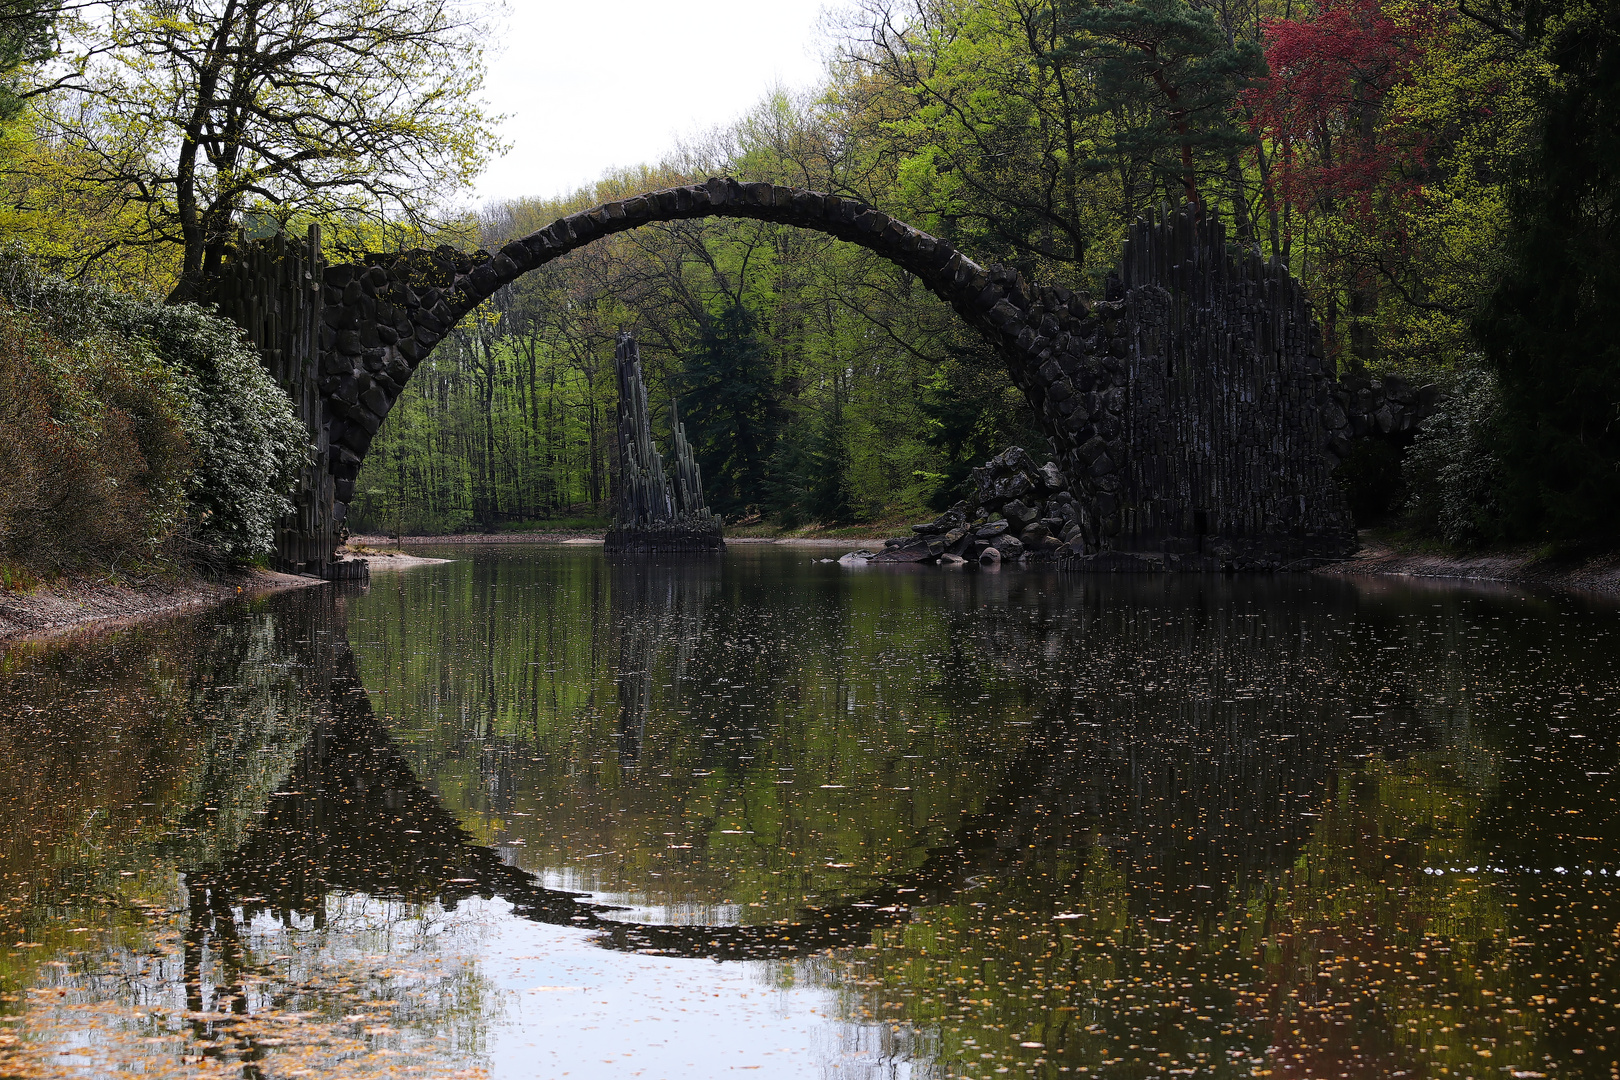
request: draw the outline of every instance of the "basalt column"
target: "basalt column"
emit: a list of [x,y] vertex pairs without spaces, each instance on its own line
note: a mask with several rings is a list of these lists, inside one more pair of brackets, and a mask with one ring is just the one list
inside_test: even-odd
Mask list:
[[647,392],[637,345],[632,335],[621,334],[615,351],[619,394],[618,427],[618,468],[613,525],[606,537],[606,549],[611,552],[714,551],[724,547],[720,520],[709,511],[703,499],[701,472],[672,404],[671,418],[676,454],[674,486],[666,474],[663,459],[652,437]]
[[[1116,497],[1093,507],[1111,520],[1109,549],[1180,557],[1186,568],[1286,569],[1344,557],[1356,549],[1354,528],[1342,492],[1333,478],[1348,430],[1333,370],[1325,358],[1322,336],[1303,290],[1281,263],[1231,249],[1221,224],[1191,205],[1133,227],[1125,245],[1116,292],[1117,329],[1110,351],[1124,361],[1123,458],[1117,462],[1120,485]],[[1085,467],[1087,448],[1081,446],[1075,466]]]
[[300,471],[296,488],[290,495],[294,509],[276,527],[275,569],[324,576],[359,576],[362,564],[335,561],[333,553],[340,539],[343,508],[334,500],[334,480],[329,470],[328,418],[325,397],[319,386],[323,258],[318,224],[301,241],[282,234],[253,242],[243,236],[228,250],[221,270],[211,282],[205,298],[245,331],[280,386],[288,393],[316,451],[312,460]]

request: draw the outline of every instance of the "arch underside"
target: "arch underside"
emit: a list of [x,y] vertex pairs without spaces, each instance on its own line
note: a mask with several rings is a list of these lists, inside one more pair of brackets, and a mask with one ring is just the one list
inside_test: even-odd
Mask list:
[[1258,565],[1306,557],[1339,557],[1354,549],[1354,532],[1330,473],[1348,448],[1349,423],[1304,294],[1283,267],[1251,255],[1230,255],[1220,227],[1190,208],[1136,226],[1126,246],[1117,297],[1098,302],[1063,288],[1034,286],[1009,267],[982,267],[948,243],[854,199],[774,185],[715,179],[604,204],[566,217],[491,254],[418,249],[326,268],[323,275],[319,386],[324,405],[335,520],[342,520],[370,442],[417,367],[463,316],[518,277],[597,239],[653,222],[709,217],[749,218],[816,230],[870,249],[916,276],[991,342],[1035,410],[1080,509],[1075,555],[1121,550],[1209,551],[1222,565],[1259,559]]

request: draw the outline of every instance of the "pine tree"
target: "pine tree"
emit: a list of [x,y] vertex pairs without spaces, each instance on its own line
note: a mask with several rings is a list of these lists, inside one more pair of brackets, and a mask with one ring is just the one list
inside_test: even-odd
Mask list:
[[1121,153],[1150,162],[1170,185],[1179,184],[1186,201],[1199,202],[1198,174],[1201,161],[1213,154],[1209,166],[1224,169],[1227,152],[1252,144],[1252,135],[1234,121],[1233,105],[1241,93],[1265,70],[1262,55],[1256,43],[1230,40],[1209,11],[1192,7],[1184,0],[1118,0],[1068,8],[1064,15],[1071,43],[1063,59],[1091,66],[1096,74],[1098,100],[1107,109],[1144,105],[1151,119],[1145,125],[1121,128],[1115,135]]
[[691,442],[709,487],[710,506],[719,514],[734,515],[759,502],[766,493],[767,467],[772,455],[778,421],[780,391],[770,359],[758,338],[756,318],[741,303],[731,303],[717,316],[704,320],[696,350],[687,363],[682,400]]

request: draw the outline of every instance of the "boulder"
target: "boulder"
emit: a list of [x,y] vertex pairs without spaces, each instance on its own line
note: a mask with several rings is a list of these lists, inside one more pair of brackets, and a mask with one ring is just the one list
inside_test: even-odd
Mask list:
[[1005,519],[999,519],[987,522],[974,530],[975,537],[985,540],[989,540],[1008,531],[1010,523]]
[[1010,534],[1004,534],[995,538],[993,545],[1000,553],[1002,558],[1006,560],[1016,560],[1024,555],[1024,545],[1020,539]]
[[1009,524],[1009,531],[1021,533],[1024,528],[1037,520],[1041,516],[1038,508],[1016,499],[1005,504],[1001,510]]
[[926,545],[909,546],[904,545],[890,547],[875,556],[869,561],[873,563],[911,563],[927,561],[933,557],[928,550]]

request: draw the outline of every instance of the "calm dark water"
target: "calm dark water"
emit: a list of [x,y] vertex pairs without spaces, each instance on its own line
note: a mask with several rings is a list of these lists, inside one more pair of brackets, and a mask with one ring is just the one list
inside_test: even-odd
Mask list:
[[1571,598],[1394,582],[1287,578],[1120,578],[839,568],[802,549],[740,548],[714,562],[608,562],[598,549],[454,549],[452,564],[375,576],[369,591],[312,590],[0,657],[0,1075],[140,1076],[853,1077],[1551,1077],[1620,1075],[1620,834],[1615,815],[1620,615]]

